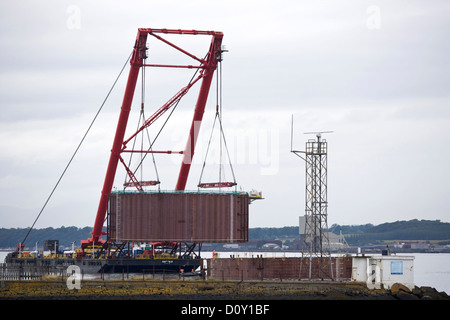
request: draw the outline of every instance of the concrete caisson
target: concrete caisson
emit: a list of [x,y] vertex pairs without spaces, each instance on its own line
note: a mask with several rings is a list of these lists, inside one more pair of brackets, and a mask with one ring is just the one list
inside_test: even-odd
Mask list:
[[135,241],[139,242],[152,241],[210,242],[219,242],[228,243],[248,241],[248,210],[249,202],[247,193],[233,192],[207,193],[197,192],[118,192],[110,194],[108,204],[108,222],[109,236],[112,241]]

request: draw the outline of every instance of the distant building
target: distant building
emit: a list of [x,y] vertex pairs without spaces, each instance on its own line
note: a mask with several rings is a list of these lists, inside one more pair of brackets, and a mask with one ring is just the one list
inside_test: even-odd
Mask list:
[[281,248],[278,244],[274,243],[264,243],[266,244],[262,245],[262,249],[265,250],[280,250]]
[[239,248],[239,244],[231,243],[229,244],[224,244],[223,247],[225,249],[237,249]]
[[408,249],[425,250],[430,249],[430,244],[425,241],[399,241],[395,243],[394,242],[393,247],[396,248]]
[[[324,232],[322,233],[325,239],[328,239],[331,251],[338,251],[344,249],[344,245],[341,240],[339,235],[337,235],[331,232]],[[300,250],[301,248],[301,243],[306,242],[307,244],[311,241],[309,239],[305,239],[305,233],[307,220],[308,216],[299,216],[299,224],[300,246]],[[312,234],[319,234],[320,230],[318,227],[321,223],[316,223],[312,225],[315,225],[318,229]]]

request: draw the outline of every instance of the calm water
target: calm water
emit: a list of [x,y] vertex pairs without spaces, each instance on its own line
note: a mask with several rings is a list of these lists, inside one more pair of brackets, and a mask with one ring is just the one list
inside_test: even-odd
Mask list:
[[417,253],[415,254],[409,254],[415,256],[414,265],[415,271],[414,276],[415,284],[418,286],[430,286],[435,288],[439,291],[444,291],[448,294],[450,294],[450,253]]
[[[414,277],[415,285],[419,286],[429,286],[435,288],[439,291],[444,291],[448,294],[450,294],[450,253],[417,253],[413,254],[398,254],[401,255],[415,256],[414,264],[415,270]],[[285,252],[218,252],[218,256],[224,258],[228,257],[232,255],[243,257],[248,257],[262,255],[265,257],[294,257],[299,256],[299,253]],[[0,262],[4,262],[7,252],[0,252]],[[205,252],[201,254],[205,258],[209,258],[212,256],[211,252]]]
[[[435,288],[439,291],[444,291],[450,295],[450,253],[412,253],[410,254],[399,254],[397,255],[413,256],[415,257],[414,262],[414,266],[415,270],[414,275],[414,281],[416,286],[429,286]],[[237,257],[248,257],[262,255],[265,257],[299,257],[301,253],[293,252],[220,252],[218,256],[224,258],[234,254]],[[205,258],[211,257],[211,252],[206,252],[201,254]]]

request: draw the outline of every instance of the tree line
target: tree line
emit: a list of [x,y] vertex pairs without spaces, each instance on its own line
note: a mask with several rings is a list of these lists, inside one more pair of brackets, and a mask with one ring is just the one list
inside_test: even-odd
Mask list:
[[[70,247],[75,240],[75,246],[80,246],[80,240],[86,240],[91,237],[92,227],[77,228],[72,226],[68,227],[63,226],[59,228],[54,228],[50,227],[41,229],[32,229],[25,242],[26,248],[33,250],[36,246],[36,242],[39,249],[42,250],[43,244],[45,240],[59,240],[59,246]],[[30,228],[0,228],[0,248],[16,248],[18,244],[23,241]]]
[[369,227],[362,232],[356,233],[349,233],[345,235],[347,242],[351,245],[361,245],[369,243],[375,243],[388,240],[404,240],[406,241],[421,240],[429,241],[434,240],[440,240],[443,244],[446,240],[450,240],[450,223],[441,222],[440,220],[419,220],[415,219],[408,221],[398,221],[390,223],[385,223],[375,226]]
[[[439,220],[419,220],[416,219],[407,221],[399,221],[377,225],[370,224],[360,225],[340,225],[334,224],[328,230],[338,235],[342,233],[350,245],[360,245],[388,240],[439,240],[441,241],[450,240],[450,223],[442,222]],[[75,240],[75,246],[80,246],[80,240],[85,240],[91,237],[92,227],[86,227],[82,228],[74,227],[63,227],[58,228],[53,228],[33,229],[27,238],[26,245],[29,249],[34,249],[37,241],[38,243],[38,248],[42,248],[44,240],[59,240],[60,245],[69,248]],[[249,228],[249,240],[290,240],[299,238],[299,226],[287,226],[279,228]],[[15,248],[20,241],[21,243],[30,228],[0,228],[0,248]]]

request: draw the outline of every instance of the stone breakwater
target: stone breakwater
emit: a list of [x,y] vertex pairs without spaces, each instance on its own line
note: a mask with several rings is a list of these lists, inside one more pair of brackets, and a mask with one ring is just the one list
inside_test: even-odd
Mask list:
[[439,293],[435,289],[428,287],[415,288],[411,290],[401,285],[395,285],[389,290],[382,289],[374,290],[369,290],[364,283],[350,282],[311,282],[289,281],[278,282],[274,281],[238,281],[192,280],[188,281],[174,280],[92,280],[82,281],[79,289],[69,289],[65,280],[54,280],[24,281],[2,281],[0,289],[0,300],[16,299],[33,300],[82,300],[86,299],[115,300],[147,299],[156,300],[160,299],[223,300],[229,299],[280,300],[308,300],[312,299],[331,300],[409,300],[421,299],[448,300],[449,296],[445,293]]
[[391,287],[390,291],[393,297],[400,300],[450,300],[450,298],[446,292],[439,292],[434,288],[427,286],[423,286],[419,287],[415,286],[412,290],[402,284],[396,283]]

